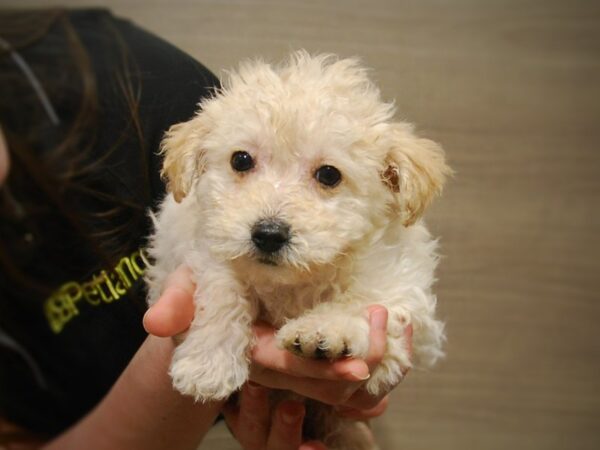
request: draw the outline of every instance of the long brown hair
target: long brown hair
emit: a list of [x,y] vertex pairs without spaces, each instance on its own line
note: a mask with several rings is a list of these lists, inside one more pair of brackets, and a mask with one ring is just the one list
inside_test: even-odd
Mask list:
[[[9,48],[0,49],[0,58],[7,58],[10,52],[25,51],[38,43],[55,27],[59,29],[68,47],[68,59],[55,63],[62,66],[60,77],[67,77],[57,81],[41,71],[40,78],[51,94],[69,85],[77,85],[80,93],[76,116],[62,130],[60,139],[53,147],[42,152],[34,150],[45,138],[48,129],[13,130],[0,124],[5,134],[11,159],[11,169],[6,185],[0,189],[0,216],[4,220],[18,215],[12,193],[31,193],[21,203],[27,208],[28,204],[39,205],[42,198],[46,209],[58,211],[68,225],[105,266],[111,266],[129,243],[126,231],[140,229],[145,218],[145,207],[150,203],[149,180],[145,180],[144,200],[142,204],[117,198],[109,193],[96,189],[89,182],[104,160],[114,152],[129,134],[134,133],[140,146],[140,158],[146,158],[138,111],[138,101],[141,87],[133,85],[132,80],[137,70],[118,31],[107,21],[105,25],[120,52],[120,67],[115,68],[115,82],[129,110],[129,119],[126,126],[114,140],[110,148],[103,151],[101,159],[93,159],[91,149],[97,144],[99,107],[97,82],[90,57],[69,18],[68,12],[62,9],[44,10],[18,10],[0,11],[1,38],[9,44]],[[0,238],[0,268],[11,280],[46,296],[54,286],[33,278],[14,263],[8,248]],[[86,215],[76,212],[68,202],[65,192],[75,192],[103,206]],[[15,80],[3,80],[4,76],[0,73],[0,83]],[[103,228],[100,223],[111,225]],[[0,98],[0,108],[4,100]]]

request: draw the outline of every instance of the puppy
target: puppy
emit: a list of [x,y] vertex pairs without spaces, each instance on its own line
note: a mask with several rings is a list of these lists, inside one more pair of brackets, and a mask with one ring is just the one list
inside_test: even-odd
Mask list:
[[[369,344],[367,305],[382,304],[389,310],[387,351],[364,387],[375,396],[396,385],[413,362],[431,366],[442,354],[443,324],[434,317],[436,299],[431,291],[437,259],[435,244],[420,217],[450,172],[441,149],[435,142],[417,137],[409,124],[393,121],[394,106],[381,100],[379,91],[356,59],[338,59],[328,55],[312,56],[301,50],[277,67],[259,61],[242,64],[212,98],[202,100],[195,118],[171,127],[163,142],[164,172],[169,192],[159,210],[149,251],[154,262],[147,272],[150,305],[158,299],[165,277],[183,262],[192,269],[197,284],[194,321],[175,351],[170,372],[176,389],[201,401],[225,399],[241,387],[249,376],[249,350],[254,343],[250,325],[259,318],[276,326],[279,346],[307,358],[365,357]],[[332,449],[375,449],[360,423],[336,418],[328,405],[311,406],[307,426]],[[414,326],[412,362],[403,333],[408,323]]]

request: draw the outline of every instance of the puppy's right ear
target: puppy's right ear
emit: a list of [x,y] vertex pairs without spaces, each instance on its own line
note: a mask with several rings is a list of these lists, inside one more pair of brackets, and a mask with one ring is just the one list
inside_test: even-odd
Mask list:
[[170,127],[161,143],[160,152],[164,157],[163,165],[160,176],[166,181],[167,191],[172,192],[176,201],[180,202],[189,192],[194,181],[204,170],[205,162],[205,152],[202,147],[202,138],[208,131],[201,121],[202,116],[198,115],[189,121],[177,124]]

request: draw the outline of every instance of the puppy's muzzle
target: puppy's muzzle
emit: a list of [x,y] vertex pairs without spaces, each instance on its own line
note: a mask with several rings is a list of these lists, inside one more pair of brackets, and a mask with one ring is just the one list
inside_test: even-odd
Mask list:
[[265,219],[255,223],[251,231],[251,237],[252,241],[258,250],[267,255],[271,255],[277,252],[289,242],[290,238],[290,226],[284,222],[276,219]]

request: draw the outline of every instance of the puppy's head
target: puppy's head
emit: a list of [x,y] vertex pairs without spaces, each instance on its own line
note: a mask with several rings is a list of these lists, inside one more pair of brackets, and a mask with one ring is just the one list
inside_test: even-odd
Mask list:
[[175,199],[180,202],[190,196],[198,205],[198,219],[215,253],[226,259],[239,260],[262,267],[294,272],[311,270],[349,255],[393,221],[399,220],[406,226],[413,224],[440,189],[449,170],[440,147],[432,141],[416,137],[410,125],[392,122],[393,106],[380,100],[379,92],[356,59],[338,60],[330,56],[311,56],[304,52],[296,52],[283,66],[275,67],[262,62],[247,63],[229,75],[222,90],[213,97],[202,102],[200,111],[192,120],[172,127],[163,142],[164,162],[163,174]]

